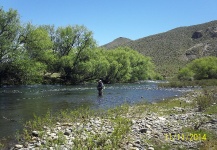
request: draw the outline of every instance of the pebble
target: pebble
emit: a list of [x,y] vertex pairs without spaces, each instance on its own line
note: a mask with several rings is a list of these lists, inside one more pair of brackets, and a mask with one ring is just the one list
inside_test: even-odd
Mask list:
[[69,136],[71,134],[71,130],[66,130],[64,134],[65,135]]
[[153,147],[149,147],[148,150],[154,150],[154,148]]
[[39,133],[38,131],[32,131],[32,135],[36,137],[38,137]]
[[139,132],[144,133],[148,132],[147,131],[147,128],[143,128],[139,130]]
[[16,144],[15,147],[16,148],[23,148],[23,145]]
[[[185,149],[196,149],[200,141],[195,141],[179,140],[175,139],[172,141],[166,140],[165,135],[168,134],[175,136],[182,133],[182,127],[190,127],[194,126],[194,122],[195,118],[204,119],[209,118],[209,121],[200,127],[204,129],[209,129],[217,134],[217,120],[215,115],[208,115],[201,112],[196,112],[192,109],[193,110],[185,110],[186,114],[171,114],[160,116],[154,113],[149,113],[144,115],[139,118],[131,118],[132,123],[130,131],[126,136],[126,140],[121,143],[122,148],[126,149],[137,150],[154,150],[154,146],[143,141],[153,139],[163,142],[163,143],[181,147]],[[49,141],[61,139],[61,135],[67,140],[64,145],[59,145],[60,150],[66,150],[69,148],[73,148],[74,144],[73,140],[78,137],[82,140],[87,140],[88,136],[103,135],[109,136],[110,134],[114,132],[114,124],[108,119],[103,119],[98,117],[96,118],[91,118],[86,122],[64,123],[57,122],[56,127],[51,129],[46,126],[43,127],[45,135],[40,139],[38,136],[41,131],[32,131],[32,141],[25,144],[25,148],[27,144],[27,149],[36,149],[44,145],[48,145]],[[16,144],[13,149],[18,149],[23,150],[24,146],[20,144]],[[113,144],[111,140],[107,138],[105,144],[109,145]],[[183,108],[176,107],[171,110],[179,112],[179,110],[183,110]],[[47,149],[57,149],[58,145],[52,145]],[[128,138],[132,140],[130,142]],[[185,100],[183,97],[183,101]]]

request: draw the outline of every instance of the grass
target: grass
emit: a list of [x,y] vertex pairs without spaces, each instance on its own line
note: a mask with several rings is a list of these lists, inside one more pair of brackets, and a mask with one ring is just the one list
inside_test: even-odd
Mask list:
[[217,135],[216,135],[210,131],[209,130],[199,129],[195,129],[192,127],[187,127],[183,128],[183,134],[186,135],[194,134],[201,135],[201,137],[198,137],[202,139],[200,140],[206,141],[213,140],[211,139],[216,139],[217,137]]
[[[156,112],[159,111],[159,107],[161,111],[162,109],[162,113],[163,115],[172,114],[181,113],[185,113],[185,111],[183,111],[185,107],[186,108],[187,106],[191,106],[187,103],[182,101],[183,100],[176,99],[174,100],[169,99],[162,101],[158,103],[157,104],[158,110],[157,108]],[[180,111],[177,111],[176,108],[180,108]]]
[[[205,111],[205,113],[212,114],[212,113],[216,114],[217,110],[216,109],[217,97],[216,92],[217,94],[217,89],[216,84],[217,86],[217,80],[215,79],[211,79],[209,80],[205,80],[187,81],[172,81],[169,83],[160,83],[159,86],[162,87],[179,87],[179,88],[183,87],[196,86],[200,86],[202,87],[201,94],[198,96],[196,98],[193,105],[197,105],[198,109],[198,111]],[[184,103],[180,101],[185,108],[188,104]],[[174,101],[169,101],[170,104],[168,105],[173,105],[174,103]],[[167,105],[169,104],[165,103],[167,107]],[[178,102],[179,101],[175,102],[178,103]],[[163,101],[162,104],[164,103]],[[176,106],[177,108],[177,103]]]
[[212,86],[217,86],[217,79],[205,79],[203,80],[199,80],[187,81],[173,80],[168,83],[159,83],[158,86],[161,87],[167,88],[172,87],[178,88],[189,87],[197,87],[199,86],[205,88],[203,87]]
[[[93,111],[88,108],[79,108],[73,111],[67,110],[61,111],[53,115],[49,110],[44,117],[34,116],[34,119],[26,123],[22,133],[18,133],[17,136],[18,141],[22,142],[25,141],[31,141],[32,137],[30,133],[35,130],[40,131],[39,138],[43,139],[45,134],[44,127],[48,127],[51,129],[55,127],[57,122],[63,122],[61,123],[68,122],[66,123],[74,122],[78,122],[82,124],[86,124],[91,118],[96,118],[96,117],[109,120],[114,128],[113,132],[110,134],[102,134],[98,133],[94,134],[88,132],[82,129],[77,129],[75,133],[76,135],[74,140],[73,138],[74,148],[79,149],[84,148],[84,144],[87,149],[98,148],[103,149],[118,148],[122,140],[126,134],[130,131],[131,121],[127,118],[120,116],[128,111],[129,106],[125,104],[121,106],[104,111],[101,110],[97,111]],[[47,148],[51,146],[58,145],[63,145],[66,141],[66,139],[63,132],[58,132],[56,139],[45,138],[47,144],[41,146],[41,148]],[[87,139],[82,139],[82,136],[84,133],[88,135]]]
[[[217,135],[212,132],[208,130],[200,129],[195,129],[191,127],[187,127],[189,128],[184,128],[183,131],[185,135],[196,135],[198,136],[198,140],[204,141],[202,142],[204,143],[200,145],[199,148],[201,150],[216,150],[217,148],[217,143],[216,138],[217,140]],[[194,138],[196,137],[190,136],[188,137],[190,138]]]
[[138,116],[143,114],[144,113],[157,113],[158,115],[162,115],[177,114],[184,113],[186,112],[185,108],[189,108],[189,109],[193,107],[192,105],[193,105],[192,103],[188,103],[178,98],[170,98],[165,100],[153,103],[148,103],[146,102],[135,105],[136,109],[134,108],[131,112]]
[[[203,24],[186,27],[177,28],[166,32],[150,36],[138,39],[139,40],[130,41],[122,44],[121,42],[117,43],[117,40],[106,45],[107,48],[112,49],[116,47],[123,46],[123,47],[127,46],[147,56],[151,57],[156,67],[157,72],[168,77],[170,77],[174,75],[178,72],[180,68],[184,67],[187,62],[191,60],[185,59],[189,56],[185,54],[188,52],[188,54],[195,55],[199,58],[201,56],[199,52],[203,52],[203,46],[197,48],[197,44],[204,43],[209,43],[210,49],[202,55],[211,55],[216,56],[215,49],[216,38],[213,39],[209,34],[204,33],[207,30],[209,30],[209,27],[213,27],[216,26],[217,20],[212,22],[205,23]],[[199,30],[203,31],[204,36],[198,39],[191,39],[194,32]]]
[[195,100],[198,106],[198,110],[201,111],[207,111],[208,108],[209,110],[209,112],[212,113],[214,112],[212,111],[216,112],[213,108],[217,107],[215,106],[217,102],[217,94],[216,96],[217,91],[217,87],[205,87],[207,88],[203,88],[202,93],[200,96],[196,97],[196,100]]
[[204,113],[209,114],[217,114],[217,105],[215,105],[208,107],[204,112]]
[[0,143],[0,149],[3,149],[5,146],[3,143]]
[[[160,116],[168,115],[173,114],[180,114],[186,113],[187,109],[201,108],[202,113],[212,114],[216,114],[217,105],[213,105],[214,102],[216,102],[216,95],[217,87],[207,87],[200,91],[200,96],[193,95],[192,97],[191,93],[187,93],[186,97],[193,100],[190,103],[185,101],[181,98],[174,98],[168,99],[154,103],[149,103],[146,101],[140,103],[133,106],[130,106],[127,104],[113,108],[106,111],[104,110],[93,111],[86,107],[79,108],[75,110],[66,110],[54,113],[53,115],[49,110],[46,115],[42,117],[35,116],[33,120],[27,122],[24,129],[22,133],[17,134],[17,138],[21,143],[25,141],[31,141],[32,137],[30,133],[35,130],[37,131],[41,131],[39,134],[39,138],[43,138],[47,133],[43,132],[44,127],[54,128],[58,122],[63,123],[79,123],[81,126],[87,124],[91,119],[98,118],[103,122],[103,119],[110,123],[113,128],[112,132],[108,135],[106,132],[98,133],[94,128],[92,129],[95,133],[90,132],[78,126],[74,127],[73,130],[75,135],[72,141],[74,144],[74,149],[119,149],[123,143],[127,143],[132,140],[129,136],[132,123],[131,119],[140,118],[144,117],[147,114],[152,114],[154,113]],[[204,143],[201,148],[207,148],[213,146],[217,143],[213,140],[217,137],[209,131],[200,129],[200,124],[206,121],[200,118],[195,118],[195,120],[191,120],[195,125],[191,128],[184,128],[183,133],[205,134],[207,135],[207,139]],[[66,140],[65,136],[63,132],[58,132],[58,138],[54,139],[45,138],[46,144],[42,145],[41,144],[41,148],[47,148],[51,146],[57,145],[61,145],[65,144]],[[173,147],[169,144],[166,144],[161,141],[154,139],[148,139],[144,137],[143,143],[149,143],[153,145],[155,149],[170,149]],[[181,146],[176,149],[184,150],[185,148]],[[85,133],[87,135],[85,139],[82,138]],[[101,129],[103,126],[103,124],[98,128],[96,129]],[[0,148],[5,145],[0,144]]]
[[216,150],[217,148],[217,140],[216,139],[212,139],[208,141],[205,141],[202,146],[200,146],[200,150]]

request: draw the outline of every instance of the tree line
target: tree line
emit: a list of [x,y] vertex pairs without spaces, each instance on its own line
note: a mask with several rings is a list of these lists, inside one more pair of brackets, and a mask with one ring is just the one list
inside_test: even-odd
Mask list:
[[189,63],[183,68],[179,71],[178,75],[178,79],[181,80],[193,80],[210,79],[217,79],[217,57],[213,56],[207,56],[202,58],[196,59]]
[[[154,71],[154,65],[149,57],[142,55],[136,51],[126,47],[121,47],[111,50],[106,50],[97,46],[96,42],[93,38],[93,33],[84,26],[74,25],[76,26],[57,27],[50,25],[40,25],[36,26],[29,23],[22,24],[17,11],[12,9],[5,11],[2,7],[0,10],[0,85],[5,84],[25,84],[48,83],[77,84],[84,82],[94,81],[97,79],[102,79],[105,83],[122,82],[131,82],[159,77]],[[51,75],[55,73],[59,76],[52,79]]]

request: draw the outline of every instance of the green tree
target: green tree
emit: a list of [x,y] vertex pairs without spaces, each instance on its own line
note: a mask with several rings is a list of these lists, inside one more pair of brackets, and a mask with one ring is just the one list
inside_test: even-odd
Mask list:
[[95,48],[97,49],[88,50],[85,54],[81,55],[86,59],[84,59],[78,63],[78,65],[79,71],[77,72],[79,75],[79,81],[88,81],[98,79],[103,77],[106,76],[108,68],[109,68],[109,63],[104,54],[106,53],[103,50]]
[[55,26],[53,25],[41,25],[38,27],[43,29],[46,30],[52,42],[54,42],[56,37],[56,33]]
[[193,60],[193,61],[186,65],[187,66],[183,68],[179,71],[178,78],[181,80],[189,79],[190,78],[198,80],[203,79],[217,79],[217,57],[211,56],[207,56],[209,57],[205,57]]
[[63,78],[68,82],[74,83],[82,81],[81,80],[81,67],[85,68],[83,67],[86,65],[89,58],[88,53],[89,55],[89,51],[91,51],[96,48],[96,44],[92,36],[92,32],[87,29],[86,27],[82,26],[68,26],[64,28],[63,27],[59,27],[56,32],[56,35],[54,43],[55,47],[54,50],[57,54],[58,55],[60,60],[58,65],[60,70],[62,74],[62,78]]
[[77,60],[80,56],[80,53],[84,50],[89,47],[93,47],[92,48],[96,46],[92,36],[92,32],[90,31],[85,27],[76,25],[76,26],[59,27],[56,31],[55,42],[55,50],[60,56],[64,56],[69,54],[69,53],[72,49],[76,49],[77,55],[78,58],[76,58]]
[[115,49],[107,51],[106,50],[106,55],[107,59],[109,62],[109,68],[107,72],[107,74],[104,80],[107,82],[131,82],[140,80],[151,79],[155,75],[154,70],[154,66],[150,58],[138,53],[138,52],[126,47],[120,47]]
[[140,80],[153,79],[156,75],[156,74],[154,70],[155,69],[154,65],[151,60],[151,58],[146,56],[142,55],[136,51],[132,50],[129,49],[128,52],[130,56],[131,66],[132,70],[131,77],[130,81],[136,81]]
[[25,39],[24,43],[25,51],[26,49],[28,53],[30,58],[35,60],[48,63],[47,59],[49,52],[47,51],[51,51],[52,53],[53,44],[49,36],[47,31],[45,29],[39,28],[35,28],[37,29],[34,29],[28,33],[26,38]]
[[2,7],[0,10],[0,83],[1,85],[3,81],[1,80],[6,79],[7,79],[7,75],[9,67],[9,66],[13,60],[14,54],[19,45],[18,40],[18,35],[20,27],[20,23],[19,16],[16,10],[11,9],[10,8],[8,12],[4,11]]
[[[41,83],[43,80],[43,75],[46,70],[47,66],[47,65],[43,63],[30,58],[27,53],[25,54],[19,55],[19,57],[16,57],[16,58],[12,63],[10,67],[13,71],[13,78],[12,78],[15,82],[17,84],[30,84]],[[17,79],[14,79],[15,78]]]
[[106,55],[108,60],[110,64],[110,67],[108,71],[108,75],[106,76],[106,80],[107,80],[111,82],[123,82],[128,81],[131,77],[131,70],[129,54],[125,49],[121,48],[117,48],[117,49],[107,51],[107,55]]
[[52,51],[53,45],[47,31],[45,29],[33,26],[29,23],[25,25],[21,26],[20,23],[19,16],[16,10],[11,9],[7,12],[2,9],[0,11],[0,71],[0,84],[4,83],[5,84],[19,84],[40,83],[43,78],[43,73],[47,72],[46,68],[50,68],[48,69],[51,70],[55,60],[55,56]]
[[191,68],[186,67],[182,69],[181,69],[178,74],[178,79],[183,80],[190,80],[188,81],[193,80],[194,74],[192,70],[189,69]]
[[131,49],[127,48],[119,48],[108,51],[97,47],[95,40],[93,38],[93,33],[83,26],[74,26],[60,27],[55,30],[54,26],[47,25],[39,26],[35,26],[30,23],[21,26],[19,20],[19,16],[16,11],[10,9],[7,13],[1,9],[0,12],[0,84],[4,81],[9,84],[24,84],[41,83],[46,73],[51,73],[55,72],[59,73],[66,83],[74,84],[94,80],[100,78],[107,82],[125,82],[141,80],[151,78],[154,74],[154,67],[149,57],[146,57]]
[[195,73],[194,78],[197,79],[208,79],[217,78],[217,57],[205,57],[203,58],[194,60],[190,66],[191,70]]
[[22,28],[21,41],[21,42],[23,45],[23,50],[27,52],[30,58],[45,64],[47,65],[47,71],[50,72],[54,72],[55,70],[55,66],[57,59],[57,57],[53,50],[54,46],[52,39],[54,35],[52,33],[52,26],[42,26],[36,27],[28,23],[27,25]]

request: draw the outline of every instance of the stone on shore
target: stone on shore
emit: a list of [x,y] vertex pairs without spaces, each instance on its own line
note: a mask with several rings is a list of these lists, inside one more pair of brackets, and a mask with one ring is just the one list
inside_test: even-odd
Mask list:
[[38,137],[39,133],[38,131],[32,131],[32,136]]
[[[121,117],[131,120],[129,132],[124,136],[121,142],[120,147],[121,149],[140,150],[153,150],[157,149],[153,143],[150,143],[150,141],[156,141],[174,147],[174,149],[197,149],[199,144],[203,142],[198,140],[192,141],[184,139],[178,139],[177,136],[179,134],[183,134],[183,128],[190,128],[195,127],[195,120],[208,120],[202,124],[198,128],[204,129],[208,129],[212,132],[217,134],[217,119],[216,115],[208,114],[210,115],[205,114],[202,112],[198,112],[193,109],[184,108],[178,107],[171,108],[172,111],[177,113],[171,113],[162,115],[152,112],[146,112],[138,117],[135,117],[133,113],[130,117],[130,109],[135,109],[135,106],[129,107],[129,113],[121,115]],[[66,122],[57,122],[54,128],[44,126],[43,131],[32,131],[32,141],[26,141],[25,148],[34,149],[40,148],[46,145],[50,149],[73,149],[77,141],[78,142],[87,141],[93,139],[94,143],[99,143],[103,141],[105,145],[111,145],[113,141],[109,139],[112,134],[118,130],[114,127],[118,124],[111,121],[115,118],[108,119],[97,117],[96,118],[92,117],[84,121],[70,123]],[[18,144],[13,147],[16,149],[21,149],[25,146]],[[184,101],[191,101],[187,98],[178,98]],[[95,140],[94,138],[98,137],[101,136],[100,142]],[[56,141],[60,142],[59,145],[55,144],[48,144]],[[41,138],[39,133],[43,133]],[[185,112],[183,115],[183,109]]]
[[23,148],[23,145],[17,144],[16,143],[15,148]]

